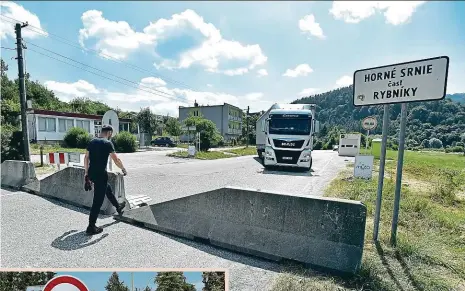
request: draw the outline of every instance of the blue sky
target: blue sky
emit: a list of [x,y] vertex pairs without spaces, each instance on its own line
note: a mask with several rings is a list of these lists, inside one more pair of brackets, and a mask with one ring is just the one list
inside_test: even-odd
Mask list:
[[[465,1],[410,2],[406,1],[352,2],[346,1],[276,2],[102,2],[98,1],[60,2],[17,1],[2,3],[2,14],[11,18],[1,17],[0,35],[3,47],[14,47],[12,24],[5,21],[14,18],[40,28],[42,36],[24,28],[23,33],[28,48],[62,59],[44,48],[133,82],[127,86],[67,65],[31,51],[26,51],[27,70],[35,80],[39,80],[64,100],[85,96],[108,103],[112,107],[137,111],[143,106],[150,106],[153,112],[177,116],[178,105],[191,105],[196,100],[203,105],[227,102],[243,108],[250,106],[252,111],[267,109],[273,102],[289,102],[301,97],[351,84],[353,71],[359,69],[443,55],[450,56],[448,93],[465,92]],[[2,49],[2,57],[10,66],[9,76],[17,76],[14,51]],[[127,63],[135,65],[140,69],[131,69]],[[69,40],[70,45],[64,44],[62,38]],[[116,79],[104,73],[96,72],[109,78]]]
[[[57,276],[62,275],[69,275],[75,277],[79,279],[87,286],[90,291],[105,291],[105,287],[110,276],[111,276],[112,272],[89,272],[57,272]],[[156,272],[134,272],[134,289],[138,288],[142,289],[148,286],[154,290],[155,290],[156,286],[154,279],[157,274]],[[202,290],[204,284],[202,282],[201,272],[184,272],[185,277],[187,282],[195,285],[198,291]],[[118,272],[120,280],[124,282],[131,289],[131,272]],[[61,290],[64,291],[75,291],[73,290]],[[60,284],[65,286],[68,284]]]

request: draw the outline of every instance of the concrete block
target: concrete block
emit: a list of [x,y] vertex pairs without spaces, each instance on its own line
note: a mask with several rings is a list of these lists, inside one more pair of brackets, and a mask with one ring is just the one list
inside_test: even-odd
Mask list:
[[366,215],[366,208],[361,202],[321,197],[316,197],[258,191],[232,187],[227,187],[211,191],[126,211],[123,216],[116,219],[191,239],[199,238],[214,245],[245,253],[279,261],[284,259],[297,261],[309,265],[346,273],[354,273],[360,268],[364,242]]
[[[23,187],[26,190],[42,196],[54,198],[73,205],[80,207],[90,208],[93,201],[93,191],[84,191],[84,180],[85,170],[82,168],[72,167],[68,167],[43,179],[38,183],[32,183]],[[117,199],[120,203],[126,201],[127,205],[125,209],[129,209],[129,204],[125,197],[124,179],[122,174],[112,172],[108,172],[109,183]],[[116,213],[116,209],[111,204],[109,200],[105,197],[104,202],[101,208],[101,213],[109,215]]]
[[6,160],[1,165],[1,185],[4,186],[16,189],[19,189],[23,186],[33,182],[37,180],[33,163],[28,161]]

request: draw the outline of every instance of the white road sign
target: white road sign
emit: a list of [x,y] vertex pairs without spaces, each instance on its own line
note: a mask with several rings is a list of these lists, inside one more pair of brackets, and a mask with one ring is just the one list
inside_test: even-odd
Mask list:
[[69,154],[68,152],[69,158],[69,162],[76,163],[80,163],[80,158],[81,154],[78,152],[70,152]]
[[376,105],[407,102],[440,100],[444,98],[446,93],[449,59],[446,55],[439,57],[385,66],[354,71],[354,83],[353,90],[354,106]]
[[371,179],[372,177],[372,173],[374,158],[374,156],[366,156],[358,155],[355,157],[354,172],[354,177],[357,177],[367,179]]
[[181,130],[188,131],[188,130],[191,131],[195,131],[196,130],[196,126],[187,127],[185,126],[181,128],[183,129]]
[[362,127],[366,130],[372,130],[376,128],[377,126],[377,121],[375,117],[367,117],[363,119],[362,123]]

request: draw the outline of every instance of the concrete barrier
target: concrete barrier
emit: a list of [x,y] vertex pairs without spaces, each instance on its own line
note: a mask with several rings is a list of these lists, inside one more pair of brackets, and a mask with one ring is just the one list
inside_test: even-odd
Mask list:
[[1,165],[1,185],[12,188],[19,189],[23,186],[33,182],[37,180],[33,163],[28,161],[6,160]]
[[200,239],[214,245],[245,253],[279,261],[284,259],[297,261],[310,265],[346,273],[354,273],[360,268],[364,242],[366,215],[366,208],[362,203],[355,201],[318,197],[289,195],[228,187],[126,211],[121,217],[115,219],[191,239]]
[[[93,198],[93,191],[84,191],[84,179],[85,171],[83,168],[71,167],[67,167],[37,182],[31,183],[23,187],[24,190],[34,193],[38,195],[57,199],[70,204],[80,207],[90,208],[92,206]],[[120,203],[126,200],[123,175],[118,173],[108,172],[109,182],[116,197]],[[106,197],[101,208],[101,213],[110,215],[116,213],[116,209],[111,204]],[[126,209],[129,209],[129,203],[127,202]]]

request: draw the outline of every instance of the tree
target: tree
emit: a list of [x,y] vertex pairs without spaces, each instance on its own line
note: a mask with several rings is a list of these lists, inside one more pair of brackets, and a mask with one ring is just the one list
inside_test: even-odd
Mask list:
[[150,287],[148,286],[147,285],[143,291],[152,291]]
[[109,279],[108,280],[106,287],[105,285],[105,290],[108,291],[129,291],[129,288],[123,283],[125,282],[120,281],[119,276],[117,272],[113,272]]
[[196,128],[195,133],[200,133],[200,151],[208,151],[212,146],[216,146],[220,142],[221,142],[223,138],[217,129],[215,124],[210,120],[206,119],[201,116],[189,116],[184,122],[187,127],[195,126]]
[[225,273],[223,272],[203,272],[202,275],[202,281],[205,285],[202,291],[224,291],[225,289]]
[[166,130],[169,135],[177,137],[181,135],[182,133],[181,123],[175,118],[169,118],[166,123]]
[[150,108],[146,107],[148,108],[143,108],[139,113],[136,118],[139,124],[141,131],[149,134],[150,138],[153,136],[154,132],[156,132],[157,128],[158,125],[156,116],[154,116],[150,110]]
[[442,141],[437,138],[433,138],[429,140],[430,147],[432,148],[439,149],[443,147],[443,145]]
[[0,272],[0,290],[17,291],[24,291],[29,286],[44,285],[57,274],[53,272],[28,272],[24,271],[20,272],[11,272],[5,271],[7,272]]
[[156,285],[157,283],[157,287],[156,291],[185,291],[186,279],[182,272],[159,272],[156,277],[155,280]]

